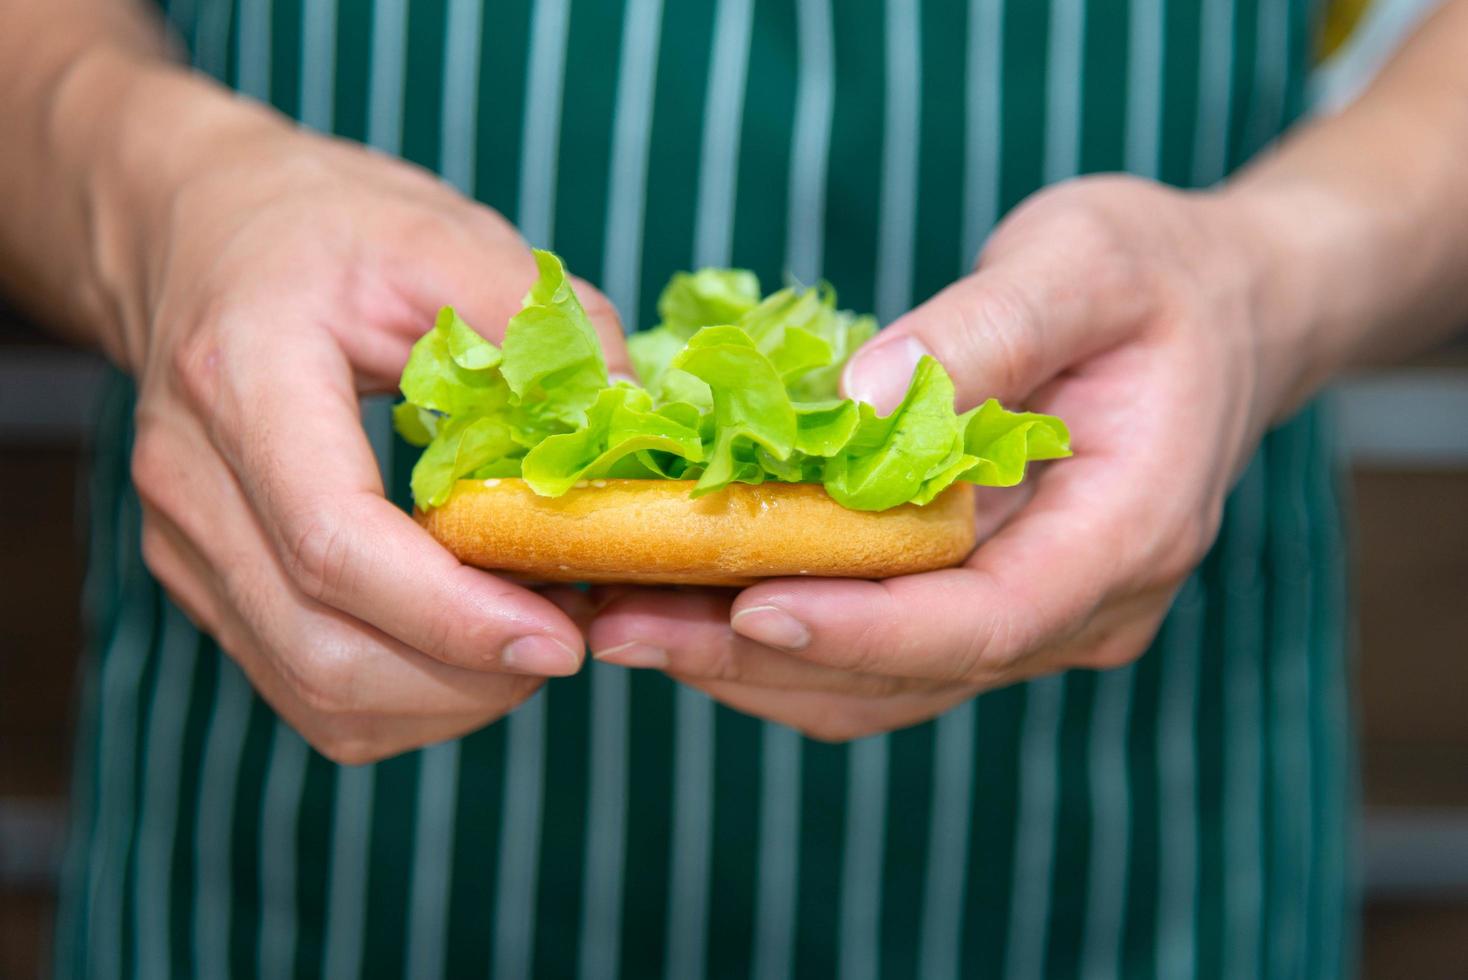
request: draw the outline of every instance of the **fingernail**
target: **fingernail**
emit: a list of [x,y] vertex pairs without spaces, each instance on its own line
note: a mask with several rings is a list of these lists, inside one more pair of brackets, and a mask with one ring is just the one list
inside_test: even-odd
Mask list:
[[882,415],[888,414],[898,406],[906,395],[915,367],[922,357],[931,355],[929,349],[916,337],[906,336],[886,343],[879,342],[857,353],[847,365],[843,374],[843,385],[849,397],[872,404]]
[[610,371],[608,377],[611,384],[622,383],[626,383],[634,385],[638,384],[637,379],[631,375],[620,371]]
[[592,656],[599,661],[631,668],[664,669],[669,665],[668,654],[662,649],[637,641],[633,641],[612,647],[602,651],[593,651]]
[[809,630],[799,621],[784,611],[773,606],[763,605],[741,610],[731,618],[731,627],[739,634],[764,645],[792,651],[802,649],[808,645],[811,638]]
[[554,676],[572,675],[579,669],[581,658],[579,653],[552,637],[541,634],[522,636],[508,644],[501,652],[501,665],[507,670],[528,674]]

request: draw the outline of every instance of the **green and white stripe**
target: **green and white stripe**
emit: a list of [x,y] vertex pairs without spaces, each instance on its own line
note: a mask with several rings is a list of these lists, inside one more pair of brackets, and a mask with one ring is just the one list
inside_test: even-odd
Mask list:
[[[506,720],[468,737],[374,766],[338,769],[313,752],[252,693],[242,673],[159,595],[137,558],[137,505],[125,487],[128,402],[120,387],[98,448],[90,609],[97,653],[81,741],[57,972],[64,976],[751,976],[1280,977],[1345,975],[1354,965],[1348,804],[1353,795],[1338,500],[1316,409],[1270,436],[1229,503],[1219,545],[1190,582],[1152,652],[1135,666],[1101,675],[1076,673],[982,696],[928,725],[846,746],[825,746],[736,714],[660,676],[598,665],[548,687]],[[845,302],[890,320],[962,273],[1001,214],[1042,184],[1087,171],[1125,169],[1183,184],[1212,184],[1299,114],[1310,11],[1307,0],[841,0],[433,0],[174,0],[169,10],[201,68],[317,127],[409,157],[511,217],[530,241],[555,248],[605,289],[632,326],[650,322],[656,287],[674,268],[734,262],[766,281],[831,279]],[[397,497],[411,460],[394,449],[381,403],[363,414]]]

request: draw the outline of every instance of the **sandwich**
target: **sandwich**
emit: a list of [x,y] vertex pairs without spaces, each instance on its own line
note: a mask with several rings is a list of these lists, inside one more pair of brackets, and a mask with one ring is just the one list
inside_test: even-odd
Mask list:
[[958,414],[952,380],[933,357],[918,362],[902,403],[888,415],[837,393],[841,370],[851,354],[877,331],[874,319],[838,309],[832,288],[790,286],[763,297],[756,276],[744,270],[707,269],[674,275],[657,303],[660,323],[628,340],[638,382],[609,378],[600,345],[560,260],[548,251],[534,252],[539,275],[496,347],[447,306],[413,348],[402,375],[393,423],[404,440],[423,449],[410,477],[417,521],[462,562],[524,580],[737,586],[780,576],[892,577],[961,563],[975,545],[974,486],[1012,486],[1023,480],[1028,462],[1069,456],[1067,427],[1053,416],[1005,410],[995,399]]

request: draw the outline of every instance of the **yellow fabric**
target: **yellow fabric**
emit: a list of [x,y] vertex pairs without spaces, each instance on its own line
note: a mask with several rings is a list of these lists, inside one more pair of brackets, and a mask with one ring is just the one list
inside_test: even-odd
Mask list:
[[1319,56],[1322,60],[1332,54],[1346,42],[1359,23],[1371,0],[1332,0],[1327,5],[1320,41]]

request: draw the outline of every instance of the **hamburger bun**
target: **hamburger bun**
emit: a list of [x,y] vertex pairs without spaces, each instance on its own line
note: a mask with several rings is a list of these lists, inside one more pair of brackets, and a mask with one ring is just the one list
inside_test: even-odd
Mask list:
[[722,490],[693,500],[691,481],[618,479],[585,481],[558,498],[539,497],[519,478],[460,480],[444,505],[414,517],[463,563],[529,580],[742,586],[764,578],[790,576],[881,578],[942,568],[961,562],[975,545],[975,518],[972,486],[957,482],[924,507],[906,504],[881,512],[854,511],[835,502],[819,484],[732,484]]

